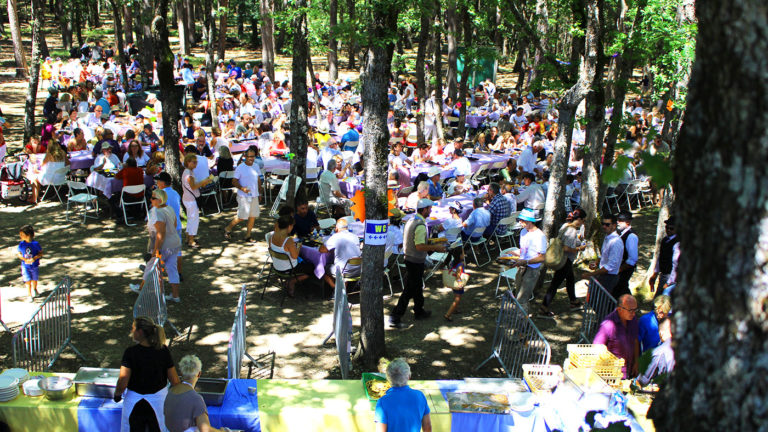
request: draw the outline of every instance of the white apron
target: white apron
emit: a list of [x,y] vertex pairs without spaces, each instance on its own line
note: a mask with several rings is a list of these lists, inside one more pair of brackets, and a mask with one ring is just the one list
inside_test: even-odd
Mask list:
[[164,419],[164,403],[168,390],[167,386],[153,394],[140,394],[127,389],[126,390],[123,397],[123,405],[121,421],[121,432],[130,432],[129,417],[135,405],[143,399],[150,404],[154,411],[161,431],[167,431]]

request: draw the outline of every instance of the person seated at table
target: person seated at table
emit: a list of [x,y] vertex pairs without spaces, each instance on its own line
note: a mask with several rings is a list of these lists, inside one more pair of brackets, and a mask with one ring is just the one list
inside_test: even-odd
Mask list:
[[323,196],[322,201],[333,207],[333,215],[339,217],[344,216],[351,205],[351,201],[341,194],[339,180],[335,174],[337,164],[336,160],[332,159],[328,162],[327,169],[322,172],[319,178],[319,187],[320,191]]
[[304,199],[300,200],[297,200],[294,218],[294,227],[290,234],[300,237],[307,237],[315,230],[319,231],[320,229],[319,223],[315,212],[309,208],[308,202]]
[[479,235],[473,232],[481,228],[486,229],[490,224],[491,216],[490,212],[483,207],[484,203],[484,198],[480,197],[475,197],[473,201],[473,210],[468,217],[462,224],[463,230],[462,228],[461,237],[463,241],[470,239],[475,240],[482,236],[482,231]]
[[95,157],[102,153],[102,147],[111,147],[112,151],[112,154],[119,158],[121,154],[121,150],[119,145],[116,140],[113,139],[113,134],[112,130],[108,129],[104,129],[102,135],[102,139],[97,142],[94,146],[91,154]]
[[[144,171],[138,166],[134,158],[128,158],[122,168],[115,175],[115,179],[122,180],[123,186],[124,187],[144,184]],[[127,193],[123,195],[126,201],[139,201],[145,198],[145,193]],[[110,199],[112,206],[113,214],[118,214],[118,205],[120,201],[120,193],[114,193]],[[135,207],[128,207],[132,209]]]
[[418,149],[412,154],[412,158],[415,163],[423,163],[428,162],[432,160],[432,156],[430,153],[430,148],[427,144],[423,144],[418,147]]
[[113,399],[117,403],[124,399],[122,406],[121,425],[121,432],[127,432],[133,430],[161,430],[159,425],[165,425],[163,405],[167,394],[167,382],[176,387],[180,382],[171,354],[166,344],[166,337],[163,327],[155,324],[151,318],[141,316],[134,319],[130,335],[135,344],[125,350],[122,357],[119,376]]
[[70,152],[87,150],[87,143],[85,139],[83,130],[80,128],[75,128],[72,137],[68,140],[67,145],[67,150]]
[[502,183],[509,183],[513,184],[517,182],[520,173],[517,169],[517,159],[510,158],[507,162],[506,167],[501,170],[501,174],[503,178]]
[[147,123],[143,125],[142,131],[138,134],[138,139],[141,144],[146,146],[150,146],[151,151],[156,151],[160,142],[163,140],[153,131],[153,127],[151,123]]
[[644,372],[637,377],[633,382],[643,388],[652,382],[655,378],[662,378],[663,376],[672,372],[675,366],[675,360],[674,351],[671,345],[672,337],[671,318],[665,317],[659,322],[658,329],[659,340],[663,342],[652,351],[650,362]]
[[289,271],[292,267],[296,276],[288,281],[287,293],[290,298],[294,296],[296,283],[305,280],[310,277],[314,270],[312,264],[300,258],[299,255],[301,244],[296,244],[290,234],[294,227],[294,216],[290,214],[286,214],[279,217],[277,221],[277,228],[272,236],[269,246],[272,251],[288,255],[290,261],[273,260],[273,265],[276,271]]
[[356,129],[354,123],[348,121],[349,130],[342,136],[341,140],[341,144],[344,145],[344,151],[355,151],[359,144],[360,138],[360,134]]
[[203,156],[209,159],[213,159],[214,156],[212,151],[206,142],[205,130],[199,129],[194,132],[195,140],[195,144],[196,150],[198,155]]
[[454,181],[449,185],[447,195],[450,196],[454,196],[463,194],[473,190],[473,186],[470,180],[467,175],[461,174],[457,174]]
[[206,404],[202,396],[195,391],[195,386],[201,375],[202,363],[196,355],[186,355],[178,362],[178,369],[181,375],[181,382],[169,388],[164,404],[165,427],[171,432],[183,432],[191,430],[202,432],[230,431],[225,427],[218,429],[211,426]]
[[432,167],[428,172],[428,176],[429,178],[427,182],[429,186],[429,198],[434,201],[437,201],[443,198],[443,189],[440,180],[442,170],[437,167]]
[[119,160],[117,156],[113,152],[113,148],[109,145],[105,144],[100,150],[101,153],[95,158],[94,163],[91,167],[91,171],[118,171],[121,165]]
[[388,156],[388,162],[391,168],[394,169],[408,165],[412,165],[412,161],[402,152],[403,148],[403,143],[395,143],[392,147],[391,153]]
[[476,152],[485,152],[489,151],[485,133],[480,133],[475,136],[475,138],[473,142],[473,147]]
[[36,174],[33,172],[31,176],[33,192],[29,202],[36,203],[42,186],[53,184],[60,184],[66,180],[66,172],[62,173],[61,169],[65,167],[68,163],[66,154],[59,145],[54,145],[48,147],[40,168]]
[[338,143],[332,139],[327,142],[327,146],[320,151],[319,156],[322,161],[323,166],[327,166],[329,161],[333,159],[337,156],[341,155],[341,151],[338,148]]
[[436,228],[438,233],[438,237],[445,237],[448,245],[452,244],[459,236],[459,234],[448,233],[449,230],[462,227],[463,221],[461,218],[461,213],[463,210],[463,206],[457,201],[449,203],[449,217],[443,221]]
[[518,206],[518,211],[522,208],[529,208],[537,211],[544,208],[546,197],[545,193],[541,185],[535,182],[535,176],[531,173],[527,172],[523,174],[523,182],[526,188],[521,192],[519,194],[517,189],[515,189],[516,199]]
[[[229,148],[225,146],[221,146],[219,149],[218,157],[216,160],[216,172],[220,175],[224,172],[234,171],[234,162]],[[226,178],[224,179],[220,178],[220,188],[226,188],[231,187],[232,182],[231,178]]]
[[164,152],[155,151],[152,155],[145,168],[146,174],[152,176],[156,175],[162,171],[164,166]]
[[407,385],[412,373],[406,361],[400,357],[388,363],[386,371],[387,378],[391,385],[390,389],[377,401],[375,412],[376,432],[419,431],[428,432],[432,431],[429,406],[425,396],[421,391],[412,389]]
[[456,176],[462,174],[468,176],[472,175],[472,167],[470,162],[464,155],[464,151],[460,148],[456,148],[454,151],[453,158],[449,165],[444,169],[453,169]]
[[410,210],[415,210],[419,201],[420,200],[429,196],[429,182],[423,181],[417,185],[416,190],[409,194],[404,205],[404,208]]
[[143,149],[138,140],[133,139],[129,144],[126,152],[123,157],[123,163],[127,162],[128,159],[133,159],[138,167],[145,167],[149,161],[149,157],[144,153]]
[[446,147],[446,142],[444,138],[438,138],[430,148],[429,152],[430,160],[437,160],[435,159],[444,160],[446,153],[445,149]]
[[360,242],[358,236],[348,230],[348,223],[346,219],[342,218],[337,220],[335,232],[319,249],[319,252],[326,253],[333,251],[334,255],[334,261],[327,270],[324,279],[330,286],[335,286],[335,278],[337,270],[341,271],[346,276],[359,276],[361,267],[357,265],[347,264],[350,259],[361,257]]
[[624,294],[618,300],[616,309],[604,317],[594,338],[593,343],[606,345],[608,351],[625,361],[622,370],[623,378],[627,379],[631,376],[637,376],[638,372],[639,343],[638,338],[638,330],[639,326],[636,314],[638,308],[636,299],[631,294]]
[[47,147],[44,147],[41,142],[39,137],[35,136],[30,137],[30,142],[26,145],[24,149],[24,153],[29,154],[41,154],[47,152]]
[[660,344],[659,333],[659,323],[668,316],[672,306],[670,297],[666,295],[660,295],[653,300],[654,310],[643,315],[639,320],[638,336],[640,345],[640,350],[641,354],[647,351],[655,348]]

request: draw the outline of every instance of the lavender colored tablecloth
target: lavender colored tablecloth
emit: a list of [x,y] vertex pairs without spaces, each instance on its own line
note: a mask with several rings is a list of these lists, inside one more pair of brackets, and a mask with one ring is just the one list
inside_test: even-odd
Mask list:
[[471,128],[475,129],[479,127],[485,120],[487,116],[485,115],[467,115],[466,118],[466,124]]
[[326,266],[334,261],[334,257],[333,253],[322,253],[316,248],[308,246],[302,246],[299,253],[300,257],[313,264],[316,278],[321,279],[325,274],[325,270]]
[[[123,187],[122,180],[107,177],[97,172],[92,172],[86,180],[86,185],[102,192],[107,198],[111,198],[115,194],[120,192]],[[154,184],[154,178],[145,174],[144,177],[144,183],[147,189],[150,190]]]

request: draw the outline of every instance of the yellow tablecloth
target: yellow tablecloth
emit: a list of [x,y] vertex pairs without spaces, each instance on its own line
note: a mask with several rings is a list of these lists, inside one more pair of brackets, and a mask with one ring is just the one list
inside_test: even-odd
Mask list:
[[[258,400],[261,425],[263,432],[324,431],[334,432],[343,431],[375,431],[374,412],[375,403],[368,402],[361,380],[258,380]],[[430,408],[433,431],[449,432],[451,428],[451,418],[448,406],[434,381],[412,381],[408,383],[412,388],[420,390],[425,394]]]
[[[0,419],[9,425],[13,432],[27,431],[42,432],[40,431],[52,432],[69,431],[76,432],[78,428],[78,411],[79,399],[75,394],[74,386],[70,389],[71,397],[65,401],[50,401],[43,396],[37,397],[27,397],[22,393],[12,401],[0,403]],[[74,374],[32,373],[31,375],[40,375],[49,376],[56,375],[74,378]]]

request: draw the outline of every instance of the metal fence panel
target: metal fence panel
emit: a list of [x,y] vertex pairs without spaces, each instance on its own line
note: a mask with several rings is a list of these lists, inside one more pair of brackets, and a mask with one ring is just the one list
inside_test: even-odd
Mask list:
[[580,333],[580,341],[587,343],[591,343],[604,317],[613,311],[617,305],[617,300],[594,278],[590,278],[587,296],[583,309],[583,316],[582,325]]
[[502,297],[492,348],[492,354],[475,369],[478,369],[494,358],[498,360],[503,370],[509,378],[523,378],[522,364],[549,364],[551,353],[550,345],[527,314],[525,310],[508,290]]
[[228,374],[228,379],[237,379],[241,378],[240,374],[242,369],[242,360],[246,354],[246,342],[245,338],[246,324],[246,305],[247,287],[243,285],[240,294],[232,328],[230,335],[227,353],[228,362],[227,366]]
[[352,320],[346,291],[343,277],[341,271],[337,268],[335,292],[334,315],[334,332],[342,379],[347,379],[350,367],[351,340],[352,328]]
[[71,344],[71,321],[70,298],[71,280],[66,276],[33,315],[19,330],[13,337],[12,344],[14,367],[19,367],[31,371],[44,371],[51,368],[63,350],[68,346],[72,348],[76,355],[85,360],[84,356]]
[[162,263],[160,259],[153,257],[147,262],[143,286],[134,305],[133,317],[136,318],[142,316],[149,317],[158,325],[162,327],[167,323],[175,331],[178,336],[182,335],[175,326],[168,319],[167,307],[164,295],[162,272]]

